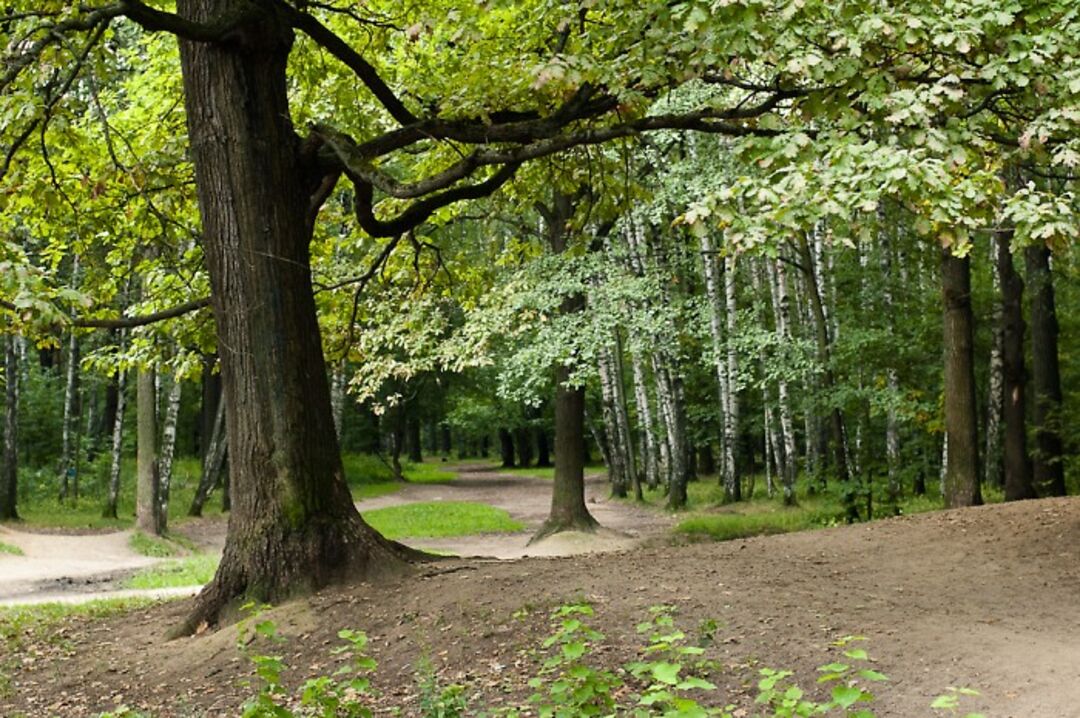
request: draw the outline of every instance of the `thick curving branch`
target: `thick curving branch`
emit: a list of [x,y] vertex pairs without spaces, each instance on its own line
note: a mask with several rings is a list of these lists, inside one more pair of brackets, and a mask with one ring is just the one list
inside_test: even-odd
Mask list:
[[372,237],[391,237],[402,234],[417,227],[425,221],[437,210],[453,203],[470,199],[477,199],[490,195],[514,176],[521,163],[511,163],[503,166],[488,179],[475,184],[461,186],[428,196],[414,203],[392,219],[381,220],[375,216],[373,209],[374,198],[373,186],[362,178],[345,171],[355,185],[356,205],[355,213],[360,227]]

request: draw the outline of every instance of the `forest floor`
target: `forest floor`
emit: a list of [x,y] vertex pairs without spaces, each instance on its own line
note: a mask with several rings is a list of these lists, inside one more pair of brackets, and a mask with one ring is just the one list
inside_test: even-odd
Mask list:
[[[527,680],[539,671],[538,647],[550,632],[549,611],[565,603],[586,600],[596,609],[588,623],[608,636],[591,654],[598,666],[616,667],[639,657],[643,639],[634,629],[659,603],[676,607],[678,623],[722,668],[713,678],[728,702],[752,716],[759,667],[788,668],[813,693],[816,667],[838,658],[832,642],[847,635],[863,636],[875,669],[891,679],[875,690],[877,716],[929,716],[931,700],[956,685],[980,691],[961,705],[1000,718],[1080,718],[1080,498],[1040,500],[910,516],[864,524],[719,543],[675,543],[665,529],[670,517],[598,498],[589,507],[613,528],[637,532],[634,548],[600,555],[494,559],[452,559],[421,567],[394,581],[333,588],[266,612],[287,642],[264,650],[284,656],[289,684],[331,673],[338,659],[331,656],[340,628],[364,629],[371,639],[367,650],[380,664],[373,681],[376,715],[421,715],[419,705],[433,694],[422,683],[461,684],[474,716],[479,706],[517,704],[528,697]],[[26,636],[17,655],[7,657],[8,690],[0,691],[0,716],[90,716],[123,703],[158,717],[237,716],[253,669],[236,648],[236,627],[168,642],[163,635],[185,615],[189,601],[171,601],[103,620],[69,619],[46,634]],[[454,484],[410,487],[378,501],[447,499],[483,500],[455,493],[476,480],[479,491],[493,490],[488,502],[504,506],[498,475],[467,474]],[[533,516],[545,515],[548,482],[528,480]]]

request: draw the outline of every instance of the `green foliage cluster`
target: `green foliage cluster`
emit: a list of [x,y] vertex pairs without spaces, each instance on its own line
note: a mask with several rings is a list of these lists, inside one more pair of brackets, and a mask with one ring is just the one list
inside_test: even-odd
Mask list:
[[[515,718],[534,714],[544,718],[561,718],[633,716],[637,718],[729,718],[746,713],[733,706],[717,704],[717,687],[704,676],[719,669],[719,665],[703,656],[716,626],[705,626],[696,646],[676,624],[673,606],[651,606],[649,618],[637,626],[637,632],[646,639],[639,659],[617,668],[598,667],[594,658],[605,637],[586,623],[594,611],[590,604],[581,602],[562,605],[551,611],[552,633],[539,645],[539,672],[527,682],[534,691],[525,706],[483,707],[467,704],[463,685],[440,685],[429,664],[419,665],[419,714],[425,718],[458,718],[469,715],[491,718]],[[338,634],[346,643],[332,653],[349,658],[330,675],[307,679],[296,691],[290,691],[281,680],[286,666],[281,655],[260,653],[255,644],[272,647],[284,641],[273,622],[252,616],[241,625],[237,646],[254,666],[257,691],[244,705],[244,718],[361,717],[372,715],[370,707],[379,703],[369,677],[376,667],[375,661],[363,653],[367,637],[360,631],[343,630]],[[868,707],[876,698],[867,686],[889,680],[885,675],[869,667],[871,659],[865,650],[851,645],[863,638],[848,636],[832,643],[843,659],[818,667],[817,685],[828,689],[827,697],[818,700],[792,680],[792,671],[760,668],[755,703],[764,712],[754,713],[761,718],[806,718],[816,716],[871,718],[876,714]],[[931,710],[955,713],[963,696],[979,695],[970,689],[952,688],[932,702]],[[964,718],[983,718],[973,712]]]

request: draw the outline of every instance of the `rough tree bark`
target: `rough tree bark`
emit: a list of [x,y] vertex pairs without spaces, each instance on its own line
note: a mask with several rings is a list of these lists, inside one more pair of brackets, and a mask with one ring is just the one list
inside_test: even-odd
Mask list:
[[[310,148],[304,147],[291,125],[285,71],[294,36],[279,14],[268,12],[234,30],[221,42],[180,41],[185,102],[220,355],[230,453],[231,514],[224,554],[213,581],[202,591],[180,633],[215,623],[228,605],[241,598],[274,602],[337,580],[384,575],[401,570],[415,553],[382,538],[362,520],[349,495],[331,413],[331,403],[311,282],[309,252],[317,194],[324,179]],[[183,18],[208,25],[241,16],[245,0],[178,0],[177,11]]]
[[1030,298],[1030,311],[1032,358],[1033,423],[1035,428],[1034,477],[1035,487],[1049,495],[1064,496],[1066,492],[1063,458],[1063,442],[1061,434],[1061,419],[1062,389],[1058,345],[1059,331],[1050,263],[1050,250],[1044,246],[1031,246],[1024,251]]
[[1003,348],[1002,358],[1004,438],[1003,455],[1005,500],[1019,500],[1036,497],[1032,481],[1032,467],[1027,448],[1025,385],[1027,380],[1024,356],[1024,341],[1025,327],[1022,310],[1023,282],[1014,266],[1011,245],[1012,231],[996,235],[997,254],[996,263],[1000,289]]
[[16,336],[9,335],[4,338],[5,354],[4,370],[5,380],[5,411],[3,461],[3,472],[0,476],[0,520],[17,519],[18,449],[19,361]]
[[955,257],[950,249],[946,248],[941,251],[940,269],[944,307],[943,330],[944,356],[944,398],[946,441],[943,486],[946,507],[952,508],[982,504],[978,473],[978,446],[973,347],[973,319],[970,280],[970,261],[968,257]]
[[165,532],[160,511],[160,478],[157,445],[157,403],[155,373],[152,369],[140,369],[137,374],[136,395],[137,427],[136,527],[141,531],[158,535]]

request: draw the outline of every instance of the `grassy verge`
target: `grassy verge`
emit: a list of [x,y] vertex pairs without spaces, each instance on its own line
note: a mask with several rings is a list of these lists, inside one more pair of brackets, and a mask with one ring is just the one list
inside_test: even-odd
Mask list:
[[[772,498],[767,495],[765,482],[760,476],[753,483],[753,496],[736,503],[724,504],[722,488],[714,477],[703,477],[688,485],[687,516],[673,529],[678,533],[716,540],[725,540],[827,527],[844,523],[845,513],[838,486],[830,486],[824,491],[810,492],[810,482],[801,479],[797,487],[798,505],[785,508],[778,491]],[[929,485],[927,494],[920,496],[904,495],[898,506],[900,514],[912,514],[941,509],[943,505],[935,485]],[[874,483],[874,519],[895,515],[893,507],[883,504],[884,486]],[[645,504],[662,509],[667,499],[663,491],[645,491]],[[859,500],[860,511],[866,516],[866,497]],[[988,502],[996,500],[991,491]]]
[[22,550],[16,546],[0,542],[0,554],[19,555],[23,554]]
[[212,579],[220,560],[219,556],[212,554],[198,554],[180,559],[167,561],[140,571],[124,581],[123,587],[131,589],[153,589],[204,585]]
[[196,552],[197,548],[190,540],[178,534],[169,534],[163,537],[152,536],[137,530],[130,538],[128,544],[132,550],[144,556],[165,558],[177,556],[189,552]]
[[406,537],[441,537],[500,532],[514,532],[522,529],[524,525],[512,519],[506,511],[483,504],[463,502],[425,502],[365,511],[362,516],[369,524],[387,538],[394,539]]

